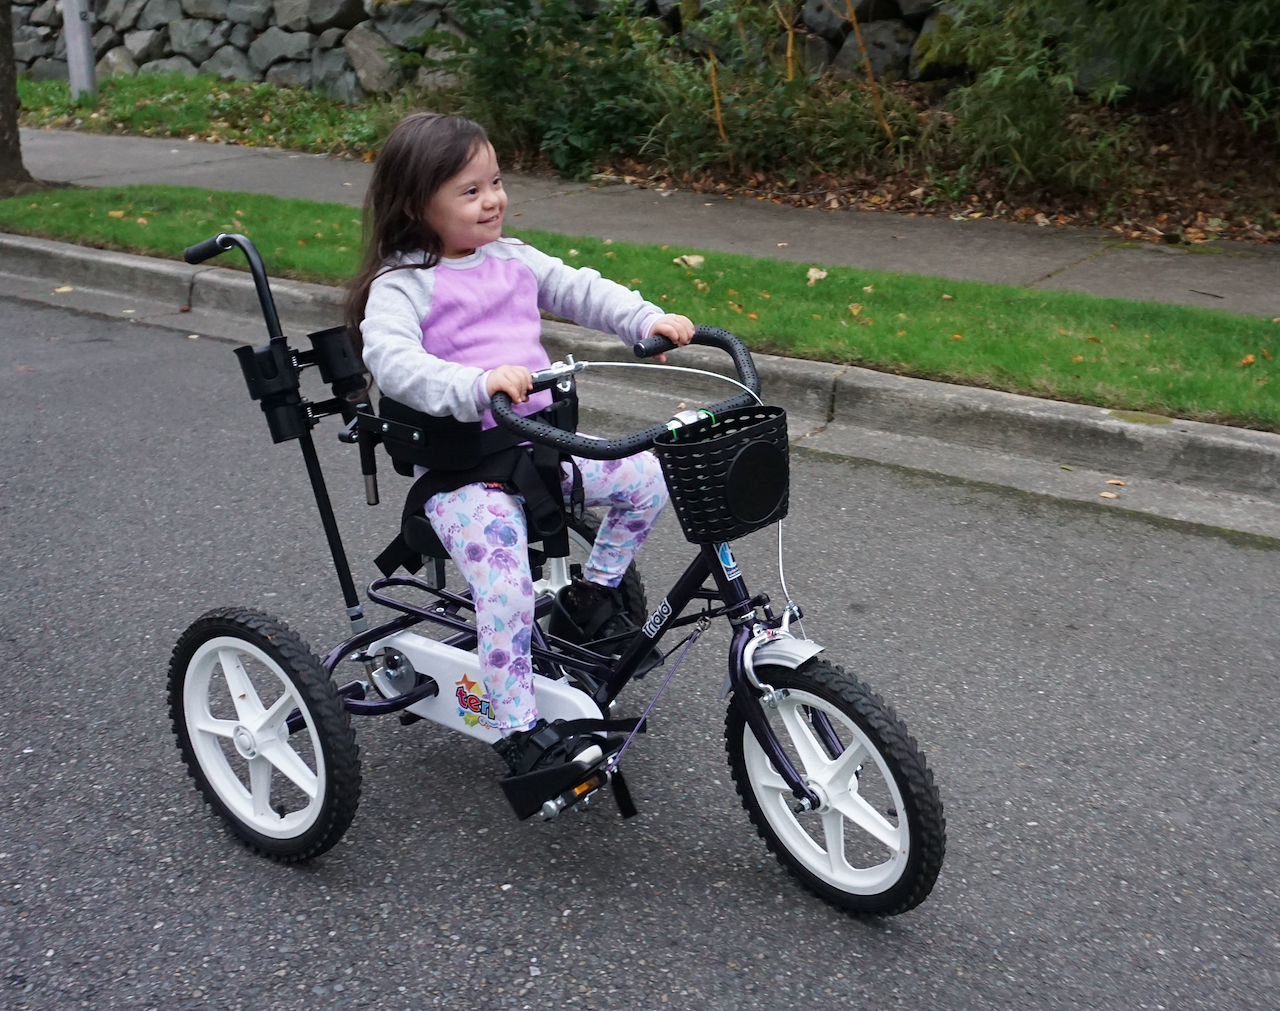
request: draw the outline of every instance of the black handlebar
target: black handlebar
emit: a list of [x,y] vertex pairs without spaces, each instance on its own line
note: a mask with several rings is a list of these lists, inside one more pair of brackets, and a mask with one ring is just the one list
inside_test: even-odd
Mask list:
[[232,243],[226,240],[226,233],[219,233],[218,235],[186,248],[183,255],[186,262],[194,265],[199,264],[232,248]]
[[[503,392],[493,394],[491,407],[494,418],[501,425],[532,441],[572,455],[599,460],[621,459],[650,448],[657,437],[667,429],[666,424],[659,424],[628,435],[610,439],[587,438],[517,414],[512,408],[510,398]],[[697,326],[692,343],[720,348],[732,356],[740,381],[751,390],[712,405],[706,410],[714,414],[754,405],[760,390],[759,378],[749,351],[744,343],[736,336],[719,328]],[[654,335],[633,346],[637,357],[646,358],[672,349],[676,346],[665,337]]]
[[198,264],[234,247],[238,247],[247,258],[268,333],[272,339],[283,339],[283,334],[263,263],[254,245],[246,236],[236,233],[220,233],[184,250],[184,259],[191,264]]

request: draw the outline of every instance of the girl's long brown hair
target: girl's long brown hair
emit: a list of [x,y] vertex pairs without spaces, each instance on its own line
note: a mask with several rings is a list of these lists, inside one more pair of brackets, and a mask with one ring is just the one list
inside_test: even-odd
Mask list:
[[489,143],[484,129],[472,120],[436,113],[425,112],[408,115],[395,127],[379,153],[364,204],[365,255],[361,267],[351,283],[346,305],[346,321],[358,354],[363,350],[359,327],[365,313],[370,287],[374,279],[388,270],[386,261],[400,254],[423,251],[423,261],[389,269],[427,269],[438,264],[442,251],[441,239],[425,222],[424,211],[439,188],[464,168],[478,148]]

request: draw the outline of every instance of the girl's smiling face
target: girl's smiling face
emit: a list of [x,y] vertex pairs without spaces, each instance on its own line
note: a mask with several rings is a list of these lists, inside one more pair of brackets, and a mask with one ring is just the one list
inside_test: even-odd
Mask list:
[[424,214],[425,223],[440,237],[442,254],[445,258],[456,258],[468,255],[480,246],[498,239],[501,235],[504,214],[508,199],[503,186],[495,151],[491,144],[485,144],[477,149],[468,163],[459,173],[444,183],[431,199]]

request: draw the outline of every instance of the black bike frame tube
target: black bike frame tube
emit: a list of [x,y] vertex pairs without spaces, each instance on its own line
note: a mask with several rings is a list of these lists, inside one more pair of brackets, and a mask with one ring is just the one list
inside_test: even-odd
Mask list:
[[363,609],[356,590],[314,444],[309,429],[304,429],[299,439],[314,495],[347,609],[348,616],[353,623],[363,618]]
[[[644,627],[604,679],[603,698],[596,701],[604,708],[618,695],[632,677],[640,662],[701,588],[709,572],[708,560],[705,551],[693,560],[665,597]],[[661,615],[657,627],[651,627],[655,617]]]

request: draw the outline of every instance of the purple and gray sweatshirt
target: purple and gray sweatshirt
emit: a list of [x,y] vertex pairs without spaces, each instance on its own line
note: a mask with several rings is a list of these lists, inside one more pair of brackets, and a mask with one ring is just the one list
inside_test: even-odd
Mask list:
[[[361,328],[365,362],[384,394],[432,416],[451,415],[462,421],[482,420],[484,429],[494,426],[485,387],[489,371],[503,365],[521,365],[534,372],[551,364],[541,342],[540,308],[596,330],[617,334],[629,346],[644,338],[663,310],[590,268],[575,269],[519,240],[505,238],[482,246],[465,258],[443,259],[434,268],[391,270],[373,280]],[[543,391],[515,409],[524,416],[550,404],[550,391]],[[386,266],[424,262],[423,252],[404,255]]]

